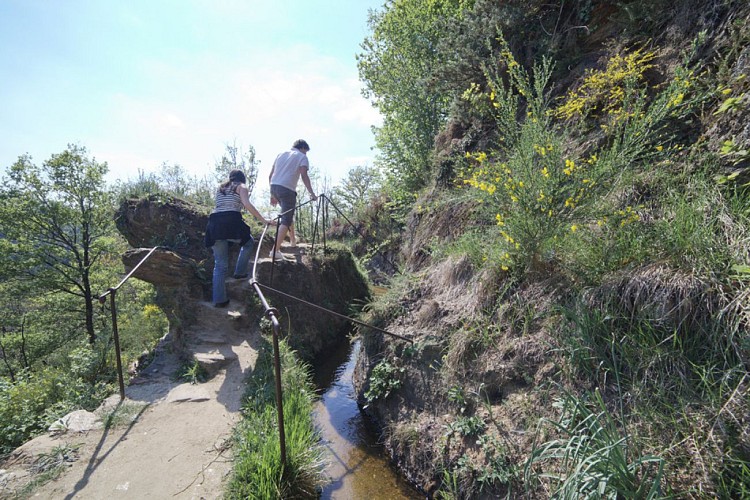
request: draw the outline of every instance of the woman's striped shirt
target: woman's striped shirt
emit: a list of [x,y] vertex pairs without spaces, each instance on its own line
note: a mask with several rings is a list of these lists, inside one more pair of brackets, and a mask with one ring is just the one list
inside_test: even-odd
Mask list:
[[215,199],[216,203],[213,213],[231,211],[241,211],[243,206],[238,190],[240,183],[233,183],[223,191],[220,189],[217,190]]

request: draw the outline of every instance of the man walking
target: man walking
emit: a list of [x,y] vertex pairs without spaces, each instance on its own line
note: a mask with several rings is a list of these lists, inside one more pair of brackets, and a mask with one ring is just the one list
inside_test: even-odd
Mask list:
[[272,204],[279,203],[281,211],[281,218],[279,223],[275,247],[271,251],[269,256],[273,259],[278,260],[284,259],[281,255],[281,245],[292,226],[297,196],[296,189],[300,176],[313,202],[317,199],[308,176],[309,162],[306,155],[310,148],[306,141],[300,139],[295,141],[291,149],[278,155],[273,164],[269,178]]

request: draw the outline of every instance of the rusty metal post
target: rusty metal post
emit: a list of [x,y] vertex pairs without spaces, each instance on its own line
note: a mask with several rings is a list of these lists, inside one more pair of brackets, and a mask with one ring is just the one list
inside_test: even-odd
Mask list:
[[318,199],[317,207],[316,205],[315,209],[311,204],[311,217],[312,215],[312,211],[316,210],[314,217],[313,232],[313,236],[311,248],[311,254],[313,254],[315,250],[315,243],[317,239],[318,233],[318,221],[320,214],[320,207],[324,193]]
[[110,299],[113,330],[113,336],[115,344],[116,357],[116,361],[118,373],[118,379],[120,395],[120,399],[122,402],[125,398],[125,391],[121,357],[119,337],[117,322],[116,302],[115,301],[116,289],[111,288],[109,289],[110,295]]
[[327,250],[326,241],[326,230],[328,226],[328,204],[325,197],[320,202],[319,206],[322,206],[322,232],[323,250],[325,255]]
[[279,332],[280,326],[276,316],[277,310],[269,306],[256,281],[252,281],[252,285],[261,301],[266,314],[271,320],[273,327],[273,340],[274,360],[275,382],[278,430],[279,434],[281,463],[283,472],[286,470],[286,456],[285,433],[283,411],[283,401],[281,377],[281,367],[279,347]]

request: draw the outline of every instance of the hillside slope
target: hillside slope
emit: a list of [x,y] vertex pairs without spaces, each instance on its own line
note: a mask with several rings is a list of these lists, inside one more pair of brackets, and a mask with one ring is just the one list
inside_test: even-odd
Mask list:
[[[447,124],[434,142],[432,185],[421,193],[411,210],[400,245],[405,272],[392,280],[389,292],[370,307],[368,320],[413,339],[413,345],[365,331],[355,382],[362,406],[378,425],[392,457],[409,478],[431,496],[450,498],[543,497],[648,497],[739,498],[750,494],[750,237],[748,181],[750,177],[750,6],[741,1],[632,2],[564,2],[559,8],[534,2],[523,14],[508,19],[495,43],[474,67],[477,82],[454,105]],[[491,20],[516,3],[473,2],[473,15]],[[554,43],[543,21],[558,18]]]

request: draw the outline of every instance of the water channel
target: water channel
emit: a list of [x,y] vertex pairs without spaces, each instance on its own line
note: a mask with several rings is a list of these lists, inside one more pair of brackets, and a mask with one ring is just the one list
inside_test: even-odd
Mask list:
[[390,465],[383,447],[377,443],[377,437],[367,425],[357,405],[352,380],[353,373],[359,348],[359,340],[350,345],[347,341],[337,352],[331,353],[326,366],[318,366],[315,371],[314,381],[322,396],[315,406],[315,421],[326,449],[328,464],[326,471],[331,480],[324,488],[320,499],[365,499],[369,500],[384,499],[421,499],[426,498],[408,484]]

